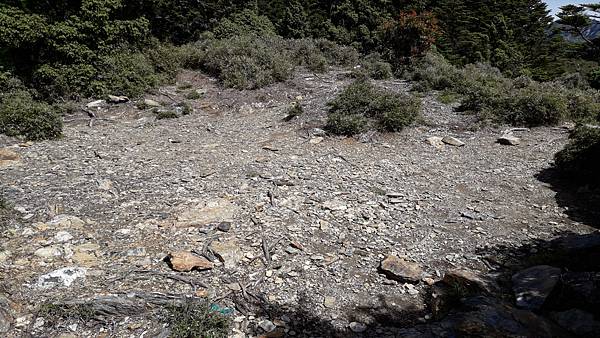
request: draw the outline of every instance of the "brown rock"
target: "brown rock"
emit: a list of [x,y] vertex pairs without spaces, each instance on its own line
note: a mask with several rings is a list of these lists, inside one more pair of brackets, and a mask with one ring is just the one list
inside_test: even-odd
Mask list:
[[13,151],[6,148],[0,148],[0,168],[15,165],[20,163],[20,159],[21,159],[19,154]]
[[238,242],[234,240],[218,242],[212,242],[210,246],[211,249],[219,260],[224,264],[225,268],[233,268],[244,258],[244,254],[240,248]]
[[228,200],[224,199],[216,199],[192,207],[186,206],[181,206],[181,211],[178,215],[175,225],[179,227],[183,227],[202,226],[213,223],[219,223],[233,219],[239,208]]
[[411,262],[405,260],[392,255],[390,255],[381,262],[380,269],[388,278],[402,282],[418,283],[421,278],[423,273],[421,268],[418,264]]
[[483,277],[470,270],[464,269],[454,269],[447,272],[444,277],[443,282],[451,286],[458,287],[466,293],[470,294],[477,293],[484,293],[491,294],[498,290],[498,286],[494,282]]
[[212,269],[214,266],[214,264],[206,259],[195,255],[190,252],[184,251],[180,251],[178,252],[172,253],[168,256],[168,260],[172,269],[176,271],[184,272],[188,272],[194,270],[203,270]]

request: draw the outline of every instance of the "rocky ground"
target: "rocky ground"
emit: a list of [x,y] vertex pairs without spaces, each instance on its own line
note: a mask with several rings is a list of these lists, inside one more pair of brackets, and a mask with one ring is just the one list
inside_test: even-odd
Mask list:
[[[509,277],[530,258],[551,259],[545,250],[567,235],[587,239],[595,233],[594,218],[584,216],[555,183],[550,169],[554,154],[565,145],[569,131],[563,127],[512,131],[521,141],[515,146],[496,143],[505,128],[475,128],[474,120],[435,100],[434,96],[425,97],[422,122],[398,134],[367,134],[354,139],[328,136],[322,130],[327,102],[351,80],[343,71],[319,75],[300,73],[288,82],[255,91],[222,90],[212,79],[191,71],[180,74],[177,85],[159,89],[140,110],[134,102],[82,104],[86,112],[67,117],[64,139],[26,144],[10,138],[0,138],[0,184],[9,209],[2,217],[0,251],[0,332],[8,336],[87,337],[166,337],[172,331],[157,313],[164,305],[191,297],[205,299],[232,320],[231,336],[302,337],[355,336],[456,336],[455,332],[486,336],[485,327],[519,336],[558,336],[582,332],[566,326],[570,318],[585,318],[594,330],[594,317],[578,307],[566,315],[540,311],[539,299],[515,305],[511,285],[549,295],[568,269],[547,267],[525,273],[525,281],[542,277],[553,285],[525,285]],[[196,90],[201,97],[190,101],[195,112],[178,118],[157,120],[149,105],[172,106]],[[439,285],[452,285],[463,296],[472,295],[456,307],[435,300],[450,292]],[[303,103],[304,115],[285,123],[286,111],[295,100]],[[378,83],[394,91],[408,91],[409,83],[397,80]],[[83,313],[75,306],[57,318],[56,309],[67,304],[93,304]],[[452,141],[453,136],[465,145],[451,145]],[[600,276],[588,279],[600,283]]]

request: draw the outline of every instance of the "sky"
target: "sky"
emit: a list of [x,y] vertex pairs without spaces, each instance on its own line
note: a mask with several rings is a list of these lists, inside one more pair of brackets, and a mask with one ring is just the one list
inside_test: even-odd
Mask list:
[[548,0],[544,1],[548,4],[548,8],[552,10],[551,14],[554,15],[558,12],[560,7],[569,4],[575,4],[590,3],[594,3],[597,1],[589,0],[580,1],[574,0],[571,1],[567,0]]

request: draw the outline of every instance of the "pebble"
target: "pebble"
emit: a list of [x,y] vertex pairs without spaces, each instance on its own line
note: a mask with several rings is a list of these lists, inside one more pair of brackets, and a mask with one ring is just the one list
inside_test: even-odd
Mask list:
[[259,325],[265,332],[271,332],[275,330],[276,329],[276,325],[272,322],[269,320],[264,320],[260,322]]
[[357,322],[352,322],[349,324],[349,328],[354,332],[357,333],[361,333],[365,331],[366,331],[367,327],[365,324]]

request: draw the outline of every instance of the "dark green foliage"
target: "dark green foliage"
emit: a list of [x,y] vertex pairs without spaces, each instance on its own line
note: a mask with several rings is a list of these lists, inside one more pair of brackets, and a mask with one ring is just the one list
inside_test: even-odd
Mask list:
[[42,317],[46,320],[52,323],[57,323],[62,322],[65,320],[75,320],[83,322],[87,322],[96,319],[96,313],[90,304],[75,304],[71,305],[63,304],[43,303],[38,310],[38,316]]
[[288,122],[300,116],[304,113],[303,109],[300,103],[297,102],[292,105],[287,112],[286,116],[284,119],[284,121]]
[[596,69],[589,73],[588,77],[590,86],[595,89],[600,89],[600,67],[596,68]]
[[600,111],[600,95],[597,91],[580,89],[573,85],[567,87],[563,81],[540,83],[523,76],[512,80],[502,75],[499,70],[482,64],[468,65],[463,68],[459,68],[451,65],[438,55],[428,55],[417,67],[413,74],[413,79],[419,82],[415,89],[422,90],[435,89],[453,93],[462,96],[462,110],[477,114],[480,118],[500,123],[523,126],[554,125],[566,119],[577,120],[594,119]]
[[391,93],[375,87],[366,80],[358,80],[349,86],[327,105],[329,106],[327,129],[336,134],[347,135],[354,135],[372,129],[387,131],[399,131],[414,122],[420,110],[420,101],[408,95]]
[[276,36],[276,29],[268,17],[262,15],[258,15],[255,10],[246,9],[246,10],[234,14],[221,20],[217,26],[212,30],[214,37],[218,39],[229,38],[246,35],[253,35],[263,37],[272,36]]
[[62,117],[57,113],[53,109],[50,105],[40,102],[35,101],[29,92],[22,90],[5,93],[0,93],[0,132],[10,136],[21,136],[29,140],[40,140],[57,138],[61,136],[62,132]]
[[392,65],[385,61],[384,61],[378,53],[373,53],[363,58],[360,63],[360,68],[355,70],[355,76],[360,77],[365,76],[373,79],[380,80],[390,79],[393,75]]
[[201,69],[220,79],[224,86],[239,89],[250,89],[259,88],[272,83],[285,80],[291,76],[293,68],[289,56],[276,46],[281,46],[282,42],[280,38],[261,38],[249,36],[241,36],[232,38],[217,40],[213,39],[201,42],[187,47],[189,52],[186,62],[188,67]]
[[571,134],[569,142],[563,150],[556,154],[555,159],[557,168],[574,178],[587,180],[596,184],[600,184],[600,178],[598,174],[600,171],[600,127],[592,127],[580,126]]
[[190,91],[190,92],[186,94],[186,99],[192,100],[196,100],[201,98],[202,96],[201,94],[194,90],[195,91]]
[[167,319],[171,332],[171,337],[176,338],[194,338],[198,337],[205,338],[223,338],[227,337],[229,330],[229,320],[219,313],[212,310],[209,305],[203,302],[195,301],[190,301],[180,305],[172,305],[167,308]]
[[154,113],[156,114],[156,118],[157,120],[168,119],[174,119],[179,118],[179,116],[175,110],[158,110]]

